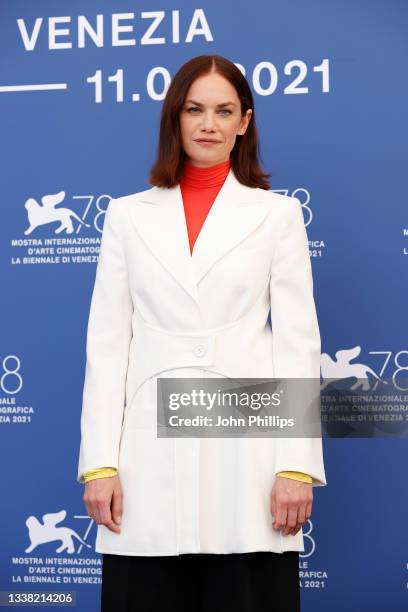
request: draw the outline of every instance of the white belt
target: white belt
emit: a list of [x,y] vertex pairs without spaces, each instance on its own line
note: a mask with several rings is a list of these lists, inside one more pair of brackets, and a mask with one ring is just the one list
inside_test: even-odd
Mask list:
[[133,321],[134,333],[130,347],[129,362],[126,386],[126,407],[130,406],[135,395],[143,383],[148,379],[166,371],[181,368],[192,368],[203,369],[226,376],[237,377],[273,377],[272,352],[272,332],[267,321],[269,303],[264,292],[247,313],[234,322],[204,331],[174,332],[149,324],[137,312]]

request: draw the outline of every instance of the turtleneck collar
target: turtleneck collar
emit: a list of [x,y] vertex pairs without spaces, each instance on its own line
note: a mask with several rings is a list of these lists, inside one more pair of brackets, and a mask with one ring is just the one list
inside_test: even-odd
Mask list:
[[184,163],[181,181],[184,185],[191,187],[200,189],[205,188],[221,186],[224,182],[230,170],[230,159],[228,159],[223,162],[209,167],[198,167],[186,162]]

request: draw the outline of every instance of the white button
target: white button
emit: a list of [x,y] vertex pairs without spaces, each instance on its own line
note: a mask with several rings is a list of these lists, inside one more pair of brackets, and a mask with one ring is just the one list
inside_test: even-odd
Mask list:
[[203,344],[199,344],[195,346],[193,352],[196,357],[201,357],[205,355],[207,350],[205,345]]

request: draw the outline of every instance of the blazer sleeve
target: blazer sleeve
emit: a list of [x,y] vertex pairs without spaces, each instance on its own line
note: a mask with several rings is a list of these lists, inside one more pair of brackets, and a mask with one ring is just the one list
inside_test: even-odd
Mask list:
[[[296,198],[286,198],[285,209],[271,265],[270,290],[273,362],[275,378],[308,378],[317,379],[317,389],[320,389],[320,367],[321,341],[313,293],[313,282],[307,235],[300,201]],[[276,438],[275,473],[282,471],[296,471],[308,474],[312,477],[314,486],[327,485],[324,466],[322,442],[321,437]]]
[[100,466],[109,466],[118,469],[119,448],[124,408],[129,349],[132,336],[132,322],[133,304],[129,289],[128,276],[123,240],[120,230],[120,207],[117,200],[113,199],[108,204],[105,216],[88,321],[86,341],[86,361],[80,426],[81,430],[77,482],[83,482],[83,474]]

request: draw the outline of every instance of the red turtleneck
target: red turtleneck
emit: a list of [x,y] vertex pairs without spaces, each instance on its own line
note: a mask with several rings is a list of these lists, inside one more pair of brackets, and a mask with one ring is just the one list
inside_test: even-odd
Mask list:
[[230,160],[229,159],[218,164],[208,167],[196,167],[185,161],[183,171],[183,175],[180,181],[180,186],[184,207],[190,247],[190,253],[192,253],[195,242],[213,203],[225,180],[230,169]]

